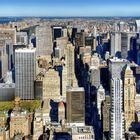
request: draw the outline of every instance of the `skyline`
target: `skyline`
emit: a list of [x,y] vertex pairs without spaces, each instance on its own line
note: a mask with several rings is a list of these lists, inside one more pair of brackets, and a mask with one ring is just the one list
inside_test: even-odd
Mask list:
[[32,0],[28,1],[26,0],[22,1],[14,0],[11,2],[10,2],[7,0],[6,1],[2,1],[0,7],[0,16],[140,16],[140,11],[139,7],[140,1],[136,0],[131,1],[129,0],[128,1],[126,0],[123,1],[119,0],[118,1],[116,0],[112,2],[111,0],[106,1],[100,0],[100,2],[99,2],[96,0],[86,0],[88,1],[79,0],[73,1],[75,0],[58,0],[51,0],[53,1],[46,0],[34,1]]

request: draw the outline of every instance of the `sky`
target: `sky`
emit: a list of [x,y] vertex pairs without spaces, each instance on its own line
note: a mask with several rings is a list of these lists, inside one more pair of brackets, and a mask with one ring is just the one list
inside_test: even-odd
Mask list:
[[0,16],[140,16],[140,0],[0,0]]

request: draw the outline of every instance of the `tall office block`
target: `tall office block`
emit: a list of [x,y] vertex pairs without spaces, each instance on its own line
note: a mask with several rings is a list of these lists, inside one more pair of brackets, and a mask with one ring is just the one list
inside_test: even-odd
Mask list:
[[105,99],[105,91],[102,85],[100,85],[97,91],[97,106],[99,118],[101,121],[102,111],[102,104]]
[[3,78],[6,73],[7,73],[8,69],[8,53],[6,47],[6,41],[4,40],[0,40],[0,78]]
[[111,35],[111,46],[110,50],[111,56],[115,56],[120,57],[121,55],[121,33],[119,32],[113,32]]
[[74,51],[74,46],[70,43],[68,43],[66,49],[66,60],[67,74],[67,83],[68,81],[67,86],[73,86],[73,85],[75,81],[75,66]]
[[111,56],[115,56],[117,57],[126,59],[128,56],[128,51],[130,50],[131,38],[135,36],[137,34],[135,33],[129,32],[131,33],[123,32],[112,32],[111,37],[111,46],[110,50]]
[[109,122],[110,118],[110,95],[106,95],[105,97],[105,101],[103,103],[102,112],[103,110],[102,114],[103,112],[103,132],[105,137],[108,137],[109,135],[109,124],[110,120]]
[[124,31],[125,29],[124,30],[125,22],[121,21],[119,24],[119,29],[120,31]]
[[136,86],[135,79],[133,75],[133,71],[131,70],[129,66],[128,65],[125,71],[124,78],[124,108],[125,124],[125,131],[128,131],[131,126],[131,123],[135,121],[135,100],[136,90]]
[[85,47],[85,32],[78,32],[77,34],[76,32],[75,41],[76,47]]
[[16,43],[16,29],[14,28],[5,28],[1,27],[3,28],[0,27],[0,39],[4,39],[8,40],[6,39],[10,40],[8,39],[12,40],[12,44],[15,45]]
[[121,78],[122,74],[122,72],[124,68],[126,65],[126,64],[130,64],[129,63],[126,59],[122,59],[114,58],[112,59],[110,59],[109,62],[109,71],[111,79],[112,78],[116,78],[114,77],[119,78]]
[[124,137],[124,124],[123,103],[123,87],[122,80],[118,78],[113,78],[111,81],[111,102],[110,119],[110,139],[113,140],[122,140]]
[[16,44],[19,45],[27,45],[28,43],[28,37],[26,32],[17,32],[16,35]]
[[15,65],[16,81],[16,96],[18,96],[22,99],[34,99],[34,88],[35,72],[35,60],[36,56],[35,53],[36,49],[30,49],[24,48],[26,49],[19,49],[15,50]]
[[36,54],[37,56],[44,55],[51,55],[52,51],[53,53],[52,37],[52,31],[51,27],[41,26],[37,26],[36,29]]
[[64,29],[60,26],[54,26],[53,29],[53,40],[57,40],[55,39],[62,37],[63,35],[62,29]]
[[77,123],[84,124],[85,120],[85,93],[83,88],[77,87],[78,88],[69,87],[67,90],[66,100],[67,112],[67,123]]
[[139,32],[140,32],[140,20],[136,20],[136,24],[135,22],[136,27],[136,31]]

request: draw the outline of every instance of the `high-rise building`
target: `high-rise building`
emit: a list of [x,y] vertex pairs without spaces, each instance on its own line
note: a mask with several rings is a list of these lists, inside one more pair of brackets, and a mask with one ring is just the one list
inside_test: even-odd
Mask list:
[[45,99],[49,99],[56,100],[60,99],[60,94],[61,96],[60,91],[60,81],[59,72],[57,70],[53,69],[49,69],[45,74],[43,78],[43,100]]
[[126,65],[126,64],[130,64],[128,63],[130,62],[125,59],[124,59],[112,58],[114,59],[110,59],[109,62],[109,71],[111,79],[112,78],[116,78],[114,77],[119,78],[123,77],[122,76],[122,72],[124,68]]
[[131,38],[135,36],[136,34],[136,33],[120,32],[112,32],[111,37],[111,46],[110,50],[111,56],[115,56],[117,57],[126,59],[128,56],[128,51],[130,50]]
[[5,39],[3,40],[8,39],[12,40],[12,44],[15,45],[16,43],[16,29],[14,28],[0,28],[0,39]]
[[77,34],[76,32],[75,41],[76,47],[85,47],[85,33],[83,32],[78,32]]
[[16,35],[16,44],[19,45],[27,45],[28,43],[28,37],[26,32],[17,32]]
[[122,80],[118,78],[113,78],[111,81],[111,102],[110,119],[110,139],[113,140],[122,140],[124,137],[124,121],[123,104],[123,87]]
[[125,22],[121,21],[119,24],[119,29],[120,31],[124,31]]
[[57,40],[55,39],[59,38],[63,36],[62,27],[60,26],[54,26],[53,29],[53,40]]
[[136,31],[139,32],[140,30],[140,20],[136,20]]
[[51,55],[53,51],[52,36],[52,31],[51,27],[43,26],[37,26],[36,29],[36,54],[37,56],[44,55]]
[[110,50],[111,56],[114,56],[121,57],[121,33],[119,32],[113,32],[111,35],[111,46]]
[[108,138],[109,136],[109,129],[110,115],[110,96],[108,93],[105,97],[105,101],[103,103],[102,112],[103,110],[102,114],[103,112],[103,129],[104,137]]
[[6,41],[4,40],[0,40],[0,78],[3,78],[6,73],[7,73],[8,69],[8,53],[6,47]]
[[136,90],[136,86],[135,79],[133,75],[133,71],[129,68],[131,67],[127,65],[124,76],[124,109],[125,125],[125,131],[128,131],[131,126],[131,123],[135,121],[135,100]]
[[99,118],[99,120],[101,120],[102,112],[102,104],[105,99],[105,91],[102,85],[100,85],[97,91],[97,106]]
[[67,83],[68,81],[67,86],[74,86],[75,83],[76,85],[75,71],[75,62],[74,53],[75,55],[74,50],[74,46],[70,43],[67,44],[66,53],[66,60],[67,74]]
[[34,88],[35,72],[35,67],[36,61],[35,63],[36,56],[35,51],[36,53],[36,49],[30,49],[24,48],[26,49],[19,49],[15,50],[15,65],[16,81],[16,87],[15,92],[16,96],[18,96],[22,99],[34,99]]
[[85,122],[85,92],[83,88],[77,87],[78,88],[74,87],[69,87],[67,90],[66,98],[67,114],[66,112],[67,116],[67,123],[76,123],[80,124],[79,123],[83,125]]

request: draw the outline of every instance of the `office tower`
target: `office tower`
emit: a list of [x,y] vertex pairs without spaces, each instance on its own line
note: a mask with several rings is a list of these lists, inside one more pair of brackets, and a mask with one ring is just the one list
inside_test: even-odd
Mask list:
[[98,27],[94,26],[93,31],[93,36],[96,37],[97,35],[97,28]]
[[65,52],[66,54],[65,49],[66,47],[68,42],[68,38],[66,37],[59,37],[61,38],[57,38],[56,41],[56,47],[60,49],[62,57],[63,56],[64,58]]
[[16,81],[16,86],[15,93],[16,91],[16,96],[18,96],[22,99],[34,99],[34,87],[35,73],[36,75],[35,70],[35,64],[36,54],[35,56],[36,49],[30,49],[26,48],[24,49],[16,49],[15,52],[15,65]]
[[[128,40],[128,35],[126,34],[128,33],[121,33],[121,57],[125,59],[127,58],[128,48],[128,41],[130,42],[130,40]],[[129,39],[130,39],[130,38],[129,37]]]
[[121,33],[121,57],[125,59],[129,58],[129,54],[131,54],[127,52],[129,51],[130,53],[131,47],[131,40],[134,36],[135,38],[136,33],[130,33],[132,32],[128,33]]
[[99,120],[101,120],[102,112],[102,104],[105,99],[105,91],[102,85],[100,85],[97,90],[97,106],[99,118]]
[[8,69],[8,54],[6,45],[6,41],[4,40],[0,40],[0,78],[3,78],[6,73],[7,73]]
[[76,47],[85,47],[85,32],[79,32],[77,33],[76,34],[75,39],[75,43]]
[[136,90],[136,86],[135,79],[133,75],[133,71],[129,68],[131,67],[127,65],[124,76],[124,109],[125,125],[125,131],[128,131],[131,126],[131,123],[135,121],[135,100]]
[[97,45],[96,38],[93,36],[89,36],[85,37],[85,46],[91,46],[91,48],[94,52],[96,49]]
[[108,138],[109,136],[109,129],[110,115],[110,95],[108,94],[106,95],[105,96],[105,102],[104,100],[102,109],[103,113],[102,111],[103,116],[103,129],[104,137]]
[[136,32],[140,32],[140,20],[136,20],[136,24],[135,22],[136,26]]
[[113,26],[114,27],[114,31],[118,31],[118,24],[115,22]]
[[53,28],[53,40],[57,40],[55,39],[62,37],[63,33],[62,31],[62,27],[59,26],[55,26],[51,28]]
[[84,124],[85,122],[85,92],[83,88],[77,87],[78,88],[74,87],[76,88],[72,87],[68,87],[70,88],[67,88],[66,98],[67,114],[66,112],[67,116],[67,123],[69,123]]
[[28,43],[28,37],[26,32],[17,32],[16,35],[16,44],[19,45],[27,45]]
[[98,54],[96,53],[95,52],[93,56],[92,54],[90,65],[90,68],[93,69],[98,69],[100,64],[100,59]]
[[64,98],[66,102],[66,94],[67,80],[67,67],[65,66],[63,66],[62,75],[62,95]]
[[110,77],[114,78],[115,77],[121,79],[122,75],[123,68],[127,65],[125,64],[129,64],[129,63],[126,59],[122,59],[115,58],[111,59],[109,61],[109,69]]
[[111,81],[111,102],[110,119],[110,139],[113,140],[120,140],[124,139],[124,121],[123,104],[123,87],[122,80],[118,78],[113,78]]
[[7,40],[5,39],[11,40],[13,45],[17,44],[16,43],[16,29],[14,28],[7,28],[1,27],[0,30],[0,41],[1,39],[4,40],[2,39]]
[[124,31],[124,28],[125,24],[122,20],[119,24],[119,29],[120,31]]
[[68,35],[67,36],[68,32],[67,34],[67,28],[63,28],[62,32],[63,36],[63,37],[67,37]]
[[99,87],[100,83],[100,69],[99,68],[97,69],[91,69],[90,72],[90,76],[91,90],[93,91],[97,91],[95,90]]
[[64,124],[65,120],[65,106],[63,102],[59,102],[58,107],[58,119],[59,123]]
[[49,69],[45,74],[43,78],[43,100],[45,99],[49,99],[56,100],[60,99],[61,94],[60,93],[60,81],[59,72],[54,69]]
[[45,26],[37,26],[36,29],[36,54],[37,56],[44,55],[51,55],[53,51],[52,38],[52,31],[51,27]]
[[111,35],[111,46],[110,50],[111,56],[116,56],[120,58],[121,56],[121,33],[119,32],[113,32]]
[[68,43],[66,49],[66,60],[67,74],[67,83],[68,81],[67,86],[73,86],[73,85],[75,82],[75,62],[74,53],[74,49],[75,47],[70,43]]
[[128,51],[130,51],[131,38],[135,36],[137,34],[135,33],[119,32],[112,32],[111,37],[111,46],[110,50],[111,56],[115,56],[119,58],[124,58],[125,60],[128,56]]

